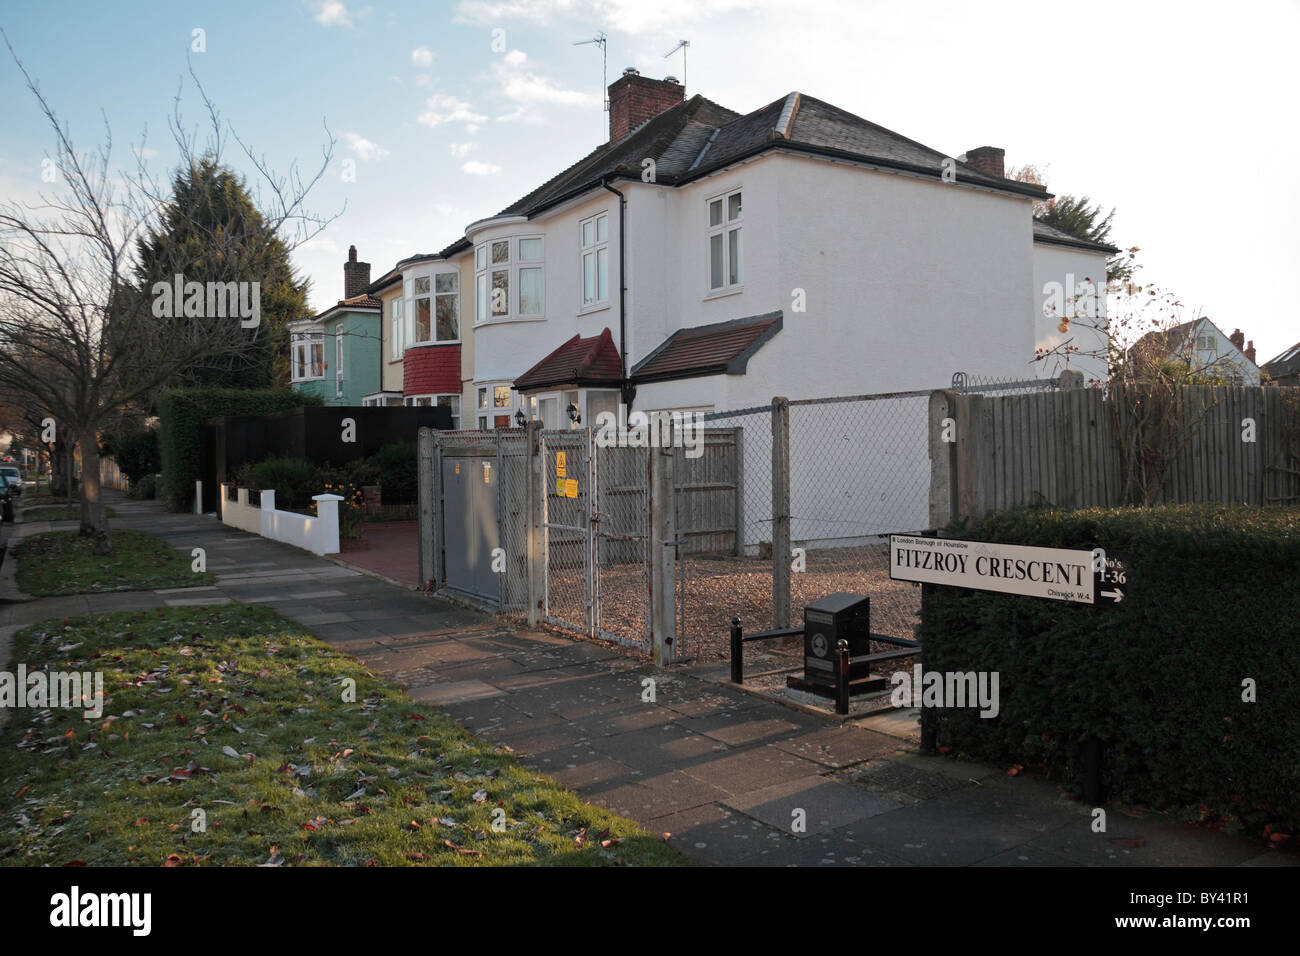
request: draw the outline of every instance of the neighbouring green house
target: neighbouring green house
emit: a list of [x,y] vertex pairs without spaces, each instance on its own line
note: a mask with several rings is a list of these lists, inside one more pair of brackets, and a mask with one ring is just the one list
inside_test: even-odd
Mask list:
[[370,280],[370,264],[357,261],[356,246],[351,246],[345,266],[345,298],[314,317],[289,324],[292,387],[298,391],[318,396],[328,405],[363,405],[363,398],[380,390],[381,358],[381,302],[364,294]]

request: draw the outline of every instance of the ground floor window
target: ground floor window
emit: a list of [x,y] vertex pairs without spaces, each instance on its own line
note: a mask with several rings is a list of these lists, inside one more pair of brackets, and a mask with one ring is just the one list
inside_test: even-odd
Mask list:
[[518,424],[513,417],[518,408],[510,383],[482,383],[475,388],[476,401],[477,427],[482,430],[514,427]]
[[399,406],[403,406],[403,399],[401,393],[383,392],[365,396],[361,400],[362,405],[366,407],[378,407]]
[[452,428],[458,430],[461,426],[461,397],[457,394],[432,394],[416,396],[406,396],[404,400],[405,405],[416,407],[428,407],[433,406],[450,408],[451,412]]

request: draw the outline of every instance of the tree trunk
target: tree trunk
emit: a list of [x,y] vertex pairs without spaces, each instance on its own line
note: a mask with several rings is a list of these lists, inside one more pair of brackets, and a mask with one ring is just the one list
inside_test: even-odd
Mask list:
[[104,556],[112,554],[112,543],[101,495],[98,446],[95,431],[93,427],[81,430],[80,441],[82,452],[82,534],[94,537],[93,554]]

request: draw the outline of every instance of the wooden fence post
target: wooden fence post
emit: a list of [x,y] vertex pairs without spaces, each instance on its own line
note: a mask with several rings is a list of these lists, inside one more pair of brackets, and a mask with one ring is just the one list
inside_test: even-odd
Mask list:
[[772,549],[773,571],[773,627],[790,627],[791,581],[790,458],[789,430],[790,418],[788,397],[774,397],[772,401],[771,423],[772,435]]

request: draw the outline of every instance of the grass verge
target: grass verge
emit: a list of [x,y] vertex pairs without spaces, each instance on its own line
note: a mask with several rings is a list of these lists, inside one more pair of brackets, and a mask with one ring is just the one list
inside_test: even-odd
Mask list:
[[523,765],[508,751],[474,737],[440,714],[426,713],[398,689],[266,608],[228,605],[116,613],[42,622],[16,634],[14,660],[45,671],[103,671],[105,699],[102,717],[87,720],[80,709],[14,709],[0,736],[0,787],[11,798],[0,821],[0,863],[7,865],[473,865],[679,865],[685,858],[631,821],[594,806]]
[[[52,505],[39,505],[34,507],[28,506],[23,513],[23,521],[47,521],[80,520],[80,506],[76,504],[56,504]],[[115,509],[105,506],[105,516],[109,518],[116,518],[118,514]]]
[[107,556],[93,555],[93,538],[80,536],[77,531],[56,531],[29,536],[19,542],[14,556],[19,561],[15,580],[22,591],[35,597],[210,585],[216,580],[210,573],[193,571],[189,560],[160,539],[145,532],[121,529],[112,531],[114,554]]

